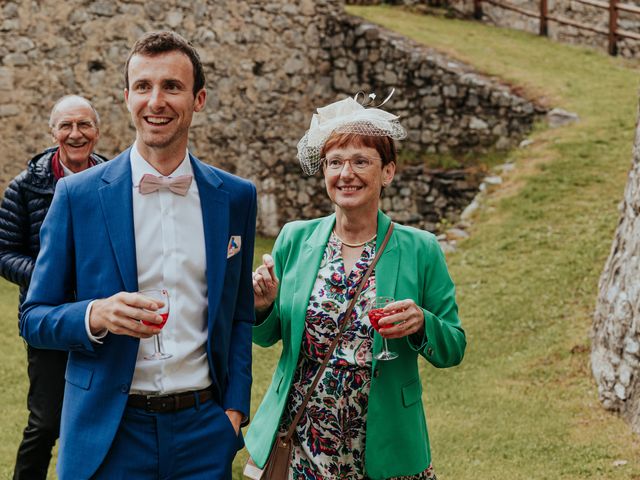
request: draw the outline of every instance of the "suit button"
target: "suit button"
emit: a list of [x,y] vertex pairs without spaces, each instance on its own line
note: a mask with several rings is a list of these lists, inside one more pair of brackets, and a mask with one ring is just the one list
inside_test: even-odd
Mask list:
[[125,394],[129,392],[129,386],[126,384],[122,384],[120,387],[120,391]]
[[432,356],[433,352],[433,351],[431,347],[429,347],[427,351],[427,355],[430,356]]
[[378,378],[380,373],[378,368],[376,368],[373,373],[374,378]]

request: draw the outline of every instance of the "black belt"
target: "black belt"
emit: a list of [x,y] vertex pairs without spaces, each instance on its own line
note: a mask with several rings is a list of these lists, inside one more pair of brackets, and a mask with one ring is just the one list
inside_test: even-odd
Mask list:
[[131,394],[128,398],[127,405],[135,408],[143,409],[151,413],[160,413],[173,412],[193,407],[197,404],[206,402],[212,399],[213,395],[210,388],[202,390],[185,392],[167,395],[145,395]]

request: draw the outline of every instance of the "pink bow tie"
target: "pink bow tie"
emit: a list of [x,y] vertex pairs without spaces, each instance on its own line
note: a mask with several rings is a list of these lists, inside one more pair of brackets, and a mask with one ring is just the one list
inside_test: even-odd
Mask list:
[[141,179],[139,186],[139,192],[144,195],[163,189],[168,189],[172,192],[179,195],[184,196],[187,194],[193,178],[191,175],[184,175],[173,178],[161,177],[150,174],[145,174]]

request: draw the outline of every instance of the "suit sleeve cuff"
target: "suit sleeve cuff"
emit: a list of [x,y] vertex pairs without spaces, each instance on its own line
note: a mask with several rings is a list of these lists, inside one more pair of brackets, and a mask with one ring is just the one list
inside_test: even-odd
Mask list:
[[430,318],[432,314],[424,309],[422,309],[424,317],[424,324],[423,328],[421,332],[417,332],[407,337],[408,343],[411,349],[419,353],[423,352],[427,346],[429,337],[428,332],[427,324],[430,323]]

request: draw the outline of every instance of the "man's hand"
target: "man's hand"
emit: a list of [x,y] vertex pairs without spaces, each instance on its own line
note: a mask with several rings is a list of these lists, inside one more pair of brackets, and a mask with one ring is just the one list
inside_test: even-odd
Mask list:
[[238,436],[239,432],[243,416],[243,415],[240,411],[230,409],[225,411],[225,412],[235,431]]
[[148,298],[138,293],[120,292],[108,298],[96,300],[92,305],[89,320],[90,331],[94,335],[98,335],[106,331],[119,335],[126,335],[138,338],[149,338],[160,332],[159,328],[143,325],[142,321],[155,324],[162,324],[162,316],[153,312],[165,304],[161,301]]

